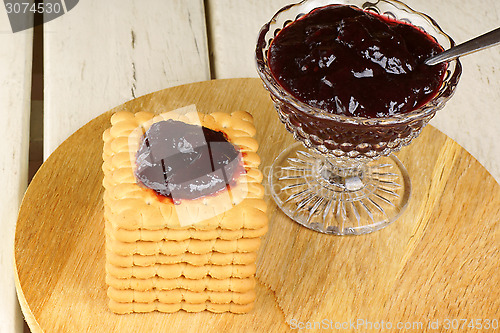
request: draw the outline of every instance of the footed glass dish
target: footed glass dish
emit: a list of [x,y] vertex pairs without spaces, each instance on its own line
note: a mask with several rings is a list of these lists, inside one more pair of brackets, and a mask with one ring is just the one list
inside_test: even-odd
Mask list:
[[371,2],[356,0],[306,0],[296,4],[285,7],[276,13],[270,21],[263,26],[259,34],[256,50],[257,69],[265,87],[269,92],[280,119],[298,142],[283,150],[273,163],[268,179],[272,194],[278,206],[293,220],[308,228],[324,233],[339,235],[358,235],[372,232],[387,226],[399,217],[407,206],[411,191],[411,183],[407,170],[392,153],[411,143],[420,133],[422,129],[453,95],[461,74],[461,63],[457,60],[449,62],[442,83],[434,97],[424,105],[410,112],[377,118],[359,117],[330,113],[307,104],[294,97],[277,82],[270,70],[267,56],[269,47],[277,33],[286,26],[314,9],[333,4],[349,5],[413,25],[429,34],[445,49],[452,47],[454,42],[429,16],[411,9],[401,2],[386,0]]

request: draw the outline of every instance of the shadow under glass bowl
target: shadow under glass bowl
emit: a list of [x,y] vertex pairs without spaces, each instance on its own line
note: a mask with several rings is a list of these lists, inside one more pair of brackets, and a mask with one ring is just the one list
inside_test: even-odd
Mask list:
[[440,88],[431,100],[419,108],[409,112],[381,118],[370,118],[349,116],[329,113],[300,101],[289,93],[276,81],[269,67],[267,55],[274,38],[284,27],[316,8],[337,4],[353,6],[363,10],[386,16],[398,21],[410,24],[424,31],[431,36],[445,49],[453,47],[455,42],[429,16],[413,10],[401,2],[392,0],[382,0],[371,2],[356,0],[306,0],[296,4],[287,6],[278,11],[260,30],[256,48],[256,60],[258,73],[270,95],[281,120],[297,141],[301,142],[285,149],[276,159],[269,174],[269,183],[273,197],[280,208],[292,219],[306,227],[320,232],[339,235],[364,234],[383,228],[399,217],[406,207],[410,196],[411,184],[406,169],[392,153],[411,143],[420,133],[422,129],[453,95],[461,74],[461,64],[457,59],[449,62]]

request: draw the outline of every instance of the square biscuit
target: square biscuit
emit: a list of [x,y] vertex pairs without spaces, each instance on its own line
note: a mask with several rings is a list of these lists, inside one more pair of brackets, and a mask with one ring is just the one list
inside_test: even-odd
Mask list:
[[189,239],[206,240],[220,239],[225,240],[234,240],[242,238],[255,238],[263,236],[267,232],[268,228],[267,224],[260,228],[254,229],[247,229],[243,228],[234,230],[230,230],[218,228],[209,230],[198,230],[194,228],[180,229],[165,228],[160,230],[139,229],[135,230],[130,230],[119,228],[112,224],[105,215],[105,226],[108,233],[112,234],[115,239],[119,241],[128,243],[140,241],[147,241],[156,242],[166,240],[177,241],[181,241]]
[[106,282],[108,286],[117,289],[131,289],[141,291],[145,291],[154,289],[161,290],[183,289],[195,292],[212,291],[223,291],[246,292],[255,288],[255,284],[256,282],[254,276],[246,278],[236,278],[216,279],[209,277],[204,277],[200,279],[189,279],[184,277],[180,277],[171,279],[167,279],[156,277],[146,279],[132,278],[128,278],[122,279],[106,274]]
[[261,238],[242,238],[234,240],[224,240],[218,239],[203,241],[204,240],[189,239],[181,241],[176,241],[164,240],[156,242],[140,241],[128,243],[119,241],[113,238],[112,234],[106,234],[106,246],[108,250],[118,255],[127,256],[138,254],[144,256],[148,256],[160,254],[171,255],[180,255],[187,252],[195,254],[207,254],[211,252],[228,253],[238,253],[255,252],[260,248]]
[[[267,219],[262,182],[263,175],[258,168],[260,159],[257,153],[258,143],[253,137],[255,133],[252,116],[245,111],[238,111],[231,114],[221,113],[204,114],[192,111],[181,114],[170,112],[157,116],[146,112],[132,113],[120,110],[111,117],[111,127],[104,132],[103,163],[102,167],[104,174],[103,185],[105,189],[104,202],[106,219],[116,228],[131,230],[143,229],[158,230],[167,228],[180,229],[191,227],[200,230],[211,230],[219,228],[228,230],[264,228],[267,224]],[[151,190],[137,183],[134,173],[136,167],[135,156],[144,134],[153,122],[172,119],[192,124],[197,124],[218,131],[223,131],[230,142],[240,151],[242,162],[245,172],[237,177],[234,185],[216,195],[205,196],[194,200],[182,200],[178,205],[168,200],[163,200]],[[181,223],[186,218],[196,222],[187,226]],[[182,211],[182,219],[178,218]]]
[[227,304],[231,303],[240,304],[247,304],[252,303],[255,299],[255,290],[252,289],[241,293],[229,291],[227,292],[223,291],[219,292],[213,291],[209,291],[195,292],[183,289],[163,290],[154,289],[145,291],[141,291],[130,289],[116,289],[112,287],[109,287],[107,293],[110,300],[121,303],[129,303],[133,302],[144,303],[151,303],[156,301],[168,304],[185,302],[192,304],[196,304],[208,302],[220,304]]
[[[259,169],[260,159],[257,153],[258,143],[253,137],[256,132],[251,115],[246,112],[200,114],[190,106],[181,111],[169,112],[157,116],[148,112],[133,113],[125,111],[116,112],[111,118],[111,127],[103,133],[103,194],[106,244],[106,282],[108,286],[109,308],[115,313],[148,312],[152,311],[171,312],[182,310],[189,312],[202,311],[244,313],[252,309],[255,296],[255,262],[261,238],[268,230],[267,206],[264,200],[263,174]],[[154,122],[173,119],[223,132],[228,141],[234,145],[239,152],[244,172],[238,175],[227,188],[216,193],[195,199],[175,201],[158,195],[138,182],[134,173],[136,166],[135,159],[144,134]]]
[[139,313],[143,313],[155,311],[166,313],[173,313],[182,310],[193,313],[197,312],[208,311],[215,313],[221,313],[228,312],[238,314],[247,313],[252,310],[254,303],[242,304],[230,303],[220,304],[208,302],[193,304],[184,302],[176,303],[163,303],[156,301],[147,303],[131,302],[117,302],[113,300],[109,300],[109,306],[110,310],[117,314]]
[[206,277],[211,277],[215,279],[225,279],[233,277],[238,278],[246,278],[254,276],[256,268],[254,263],[247,265],[202,265],[196,266],[185,263],[169,264],[158,264],[147,266],[120,267],[107,263],[106,266],[106,273],[111,276],[122,279],[132,278],[145,279],[156,277],[167,279],[173,279],[183,277],[190,279],[202,279]]

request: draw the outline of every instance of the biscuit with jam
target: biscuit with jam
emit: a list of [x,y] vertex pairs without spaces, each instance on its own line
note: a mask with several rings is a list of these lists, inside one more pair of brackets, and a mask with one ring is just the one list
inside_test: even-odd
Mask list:
[[203,311],[244,313],[251,310],[255,296],[255,261],[260,242],[268,227],[267,208],[264,199],[263,176],[259,169],[258,143],[253,137],[256,132],[251,114],[244,112],[201,114],[190,107],[158,115],[147,112],[132,113],[125,111],[116,112],[111,119],[111,127],[103,133],[104,211],[106,238],[106,281],[108,285],[109,307],[114,313],[147,312],[151,311],[170,312],[182,310],[193,312]]

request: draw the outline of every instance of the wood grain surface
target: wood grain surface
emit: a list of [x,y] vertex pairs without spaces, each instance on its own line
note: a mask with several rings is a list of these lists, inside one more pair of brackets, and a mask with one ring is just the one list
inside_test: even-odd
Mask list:
[[[287,332],[300,322],[347,323],[361,320],[390,323],[395,327],[398,322],[422,322],[422,328],[414,331],[444,331],[425,328],[430,321],[458,318],[500,319],[499,262],[500,186],[473,157],[453,141],[431,126],[426,127],[419,138],[397,154],[408,170],[414,186],[408,208],[401,218],[387,228],[369,235],[340,237],[316,233],[300,226],[286,217],[268,196],[270,228],[259,251],[255,309],[247,315],[197,313],[115,315],[108,311],[104,267],[104,229],[101,180],[101,134],[108,127],[111,112],[120,110],[164,112],[194,103],[201,112],[246,110],[254,115],[262,162],[261,169],[266,173],[275,156],[294,140],[280,123],[267,94],[258,79],[230,79],[204,82],[171,88],[135,99],[94,119],[71,136],[48,158],[34,178],[23,200],[16,230],[15,253],[18,291],[24,314],[33,332]],[[371,331],[362,327],[356,331]]]

